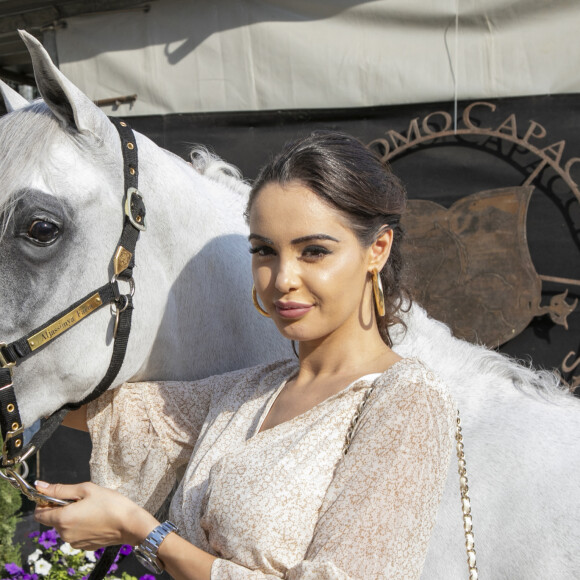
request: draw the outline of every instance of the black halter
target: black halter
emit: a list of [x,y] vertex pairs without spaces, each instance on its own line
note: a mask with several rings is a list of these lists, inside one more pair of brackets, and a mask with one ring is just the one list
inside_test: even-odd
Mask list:
[[[134,255],[136,245],[140,232],[145,230],[145,206],[141,195],[138,191],[138,153],[134,133],[127,124],[115,118],[110,118],[118,131],[121,140],[124,170],[124,223],[122,233],[113,257],[114,276],[110,282],[95,290],[26,335],[8,344],[0,342],[0,430],[4,442],[0,458],[0,468],[16,466],[37,451],[57,428],[68,411],[76,409],[100,396],[112,383],[123,364],[131,326],[134,286],[132,271],[135,264]],[[23,430],[12,380],[13,368],[40,350],[86,317],[109,303],[116,317],[112,358],[105,376],[89,395],[79,402],[66,404],[45,420],[28,445],[24,447]],[[118,284],[118,279],[130,283],[130,294],[121,294]]]

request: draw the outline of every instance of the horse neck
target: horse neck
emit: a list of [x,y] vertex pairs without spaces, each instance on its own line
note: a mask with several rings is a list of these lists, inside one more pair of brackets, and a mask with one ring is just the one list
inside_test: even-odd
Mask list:
[[229,236],[241,239],[247,237],[247,228],[243,216],[245,200],[243,195],[200,174],[189,163],[146,140],[140,144],[140,190],[144,193],[147,210],[148,230],[142,234],[138,250],[141,260],[150,267],[162,267],[164,280],[172,284],[178,281],[190,282],[195,272],[187,266],[218,237]]
[[247,249],[247,227],[243,219],[244,196],[198,173],[188,164],[144,139],[139,145],[140,157],[140,189],[144,194],[147,211],[148,230],[141,235],[137,248],[135,277],[139,294],[136,298],[134,318],[141,352],[147,353],[132,379],[192,379],[279,358],[287,351],[271,322],[267,325],[253,309],[250,296],[251,282],[250,258]]

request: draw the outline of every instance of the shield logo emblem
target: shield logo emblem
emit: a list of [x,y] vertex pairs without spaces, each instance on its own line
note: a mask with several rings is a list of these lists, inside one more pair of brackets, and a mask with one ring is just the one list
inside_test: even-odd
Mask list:
[[531,260],[526,237],[526,214],[533,186],[517,186],[480,192],[460,199],[448,209],[434,202],[423,200],[410,200],[403,223],[407,233],[404,249],[411,268],[411,284],[416,300],[424,306],[430,315],[448,324],[456,336],[493,347],[508,341],[525,329],[533,317],[545,311],[540,305],[542,284]]

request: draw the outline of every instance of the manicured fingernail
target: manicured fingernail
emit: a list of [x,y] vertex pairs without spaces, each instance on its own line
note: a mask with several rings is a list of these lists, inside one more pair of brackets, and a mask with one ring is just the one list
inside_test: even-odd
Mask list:
[[34,483],[37,488],[44,488],[44,489],[48,488],[50,484],[46,482],[40,480],[36,480],[35,483]]

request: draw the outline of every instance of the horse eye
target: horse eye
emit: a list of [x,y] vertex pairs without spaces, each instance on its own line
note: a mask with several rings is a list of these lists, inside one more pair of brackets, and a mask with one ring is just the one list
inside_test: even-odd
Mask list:
[[47,245],[55,241],[59,234],[59,227],[50,222],[41,220],[35,220],[31,225],[27,233],[28,237],[34,241],[43,245]]

